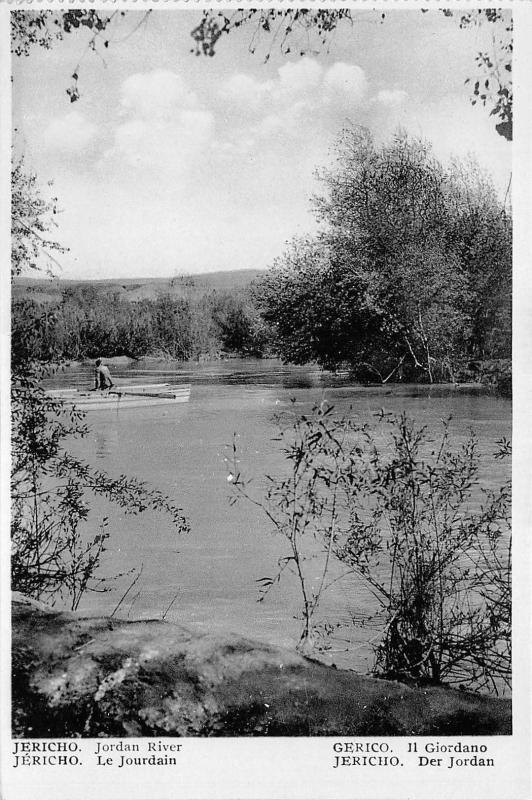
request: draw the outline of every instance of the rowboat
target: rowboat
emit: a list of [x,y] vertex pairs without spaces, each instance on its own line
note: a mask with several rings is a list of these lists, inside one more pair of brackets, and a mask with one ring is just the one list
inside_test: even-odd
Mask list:
[[188,402],[190,397],[191,385],[187,384],[172,385],[167,383],[161,384],[149,384],[114,386],[108,390],[102,390],[90,391],[78,389],[62,389],[47,391],[48,396],[85,411],[91,410],[137,408],[150,406],[171,405]]

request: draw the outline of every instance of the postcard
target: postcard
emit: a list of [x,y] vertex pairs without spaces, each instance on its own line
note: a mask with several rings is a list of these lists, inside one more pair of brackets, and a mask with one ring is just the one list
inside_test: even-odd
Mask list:
[[2,288],[2,635],[1,794],[7,800],[408,800],[527,800],[530,796],[530,360],[531,10],[527,3],[377,1],[244,3],[18,0],[1,4],[2,202]]

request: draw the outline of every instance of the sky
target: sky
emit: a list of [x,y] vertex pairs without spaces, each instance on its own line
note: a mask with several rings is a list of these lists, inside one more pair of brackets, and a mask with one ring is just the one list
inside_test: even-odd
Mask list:
[[[379,142],[388,140],[399,126],[430,141],[439,159],[472,155],[490,172],[501,197],[505,193],[511,173],[511,145],[497,134],[487,110],[471,106],[465,77],[475,76],[475,55],[485,44],[486,31],[478,28],[460,30],[457,22],[436,11],[393,10],[381,21],[380,12],[357,11],[353,27],[346,24],[336,31],[327,51],[316,49],[304,56],[282,54],[275,47],[265,64],[266,44],[253,55],[249,51],[252,29],[243,28],[219,40],[214,58],[193,56],[190,32],[200,19],[199,10],[153,11],[139,28],[142,13],[131,12],[110,31],[111,44],[101,56],[87,50],[88,31],[76,31],[50,50],[34,49],[28,57],[13,58],[13,119],[16,152],[23,152],[27,167],[36,172],[46,194],[57,195],[61,211],[54,237],[70,251],[60,256],[59,277],[81,279],[164,277],[222,270],[268,268],[294,236],[312,235],[318,229],[310,197],[323,191],[315,170],[333,163],[335,142],[345,125],[367,126]],[[79,74],[80,101],[71,104],[66,94],[74,70]]]

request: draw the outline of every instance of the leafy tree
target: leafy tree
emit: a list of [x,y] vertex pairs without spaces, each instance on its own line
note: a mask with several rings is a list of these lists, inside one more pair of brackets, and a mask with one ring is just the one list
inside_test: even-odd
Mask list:
[[480,358],[511,358],[511,296],[512,274],[512,225],[511,210],[506,206],[507,197],[501,202],[497,196],[492,182],[487,174],[480,170],[474,161],[469,160],[462,163],[454,162],[451,168],[452,179],[448,183],[446,195],[448,211],[446,224],[447,228],[446,239],[453,251],[465,267],[468,277],[472,327],[469,347],[471,355]]
[[237,293],[231,293],[221,292],[213,293],[211,311],[214,324],[217,329],[217,337],[220,341],[223,350],[250,357],[262,357],[267,341],[267,332],[255,306],[249,291],[242,291]]
[[[105,49],[110,45],[109,36],[105,33],[113,19],[125,16],[126,12],[122,11],[105,14],[93,9],[71,9],[67,11],[57,12],[49,10],[33,11],[15,11],[11,13],[11,52],[17,56],[29,56],[33,47],[40,47],[46,49],[50,49],[67,34],[75,30],[86,29],[90,32],[86,51],[96,52],[100,43]],[[78,84],[80,67],[79,62],[74,68],[71,76],[73,83],[65,90],[71,102],[77,101],[80,96]]]
[[360,365],[373,360],[374,351],[382,349],[383,342],[388,342],[386,324],[368,278],[368,265],[364,258],[345,260],[339,248],[334,249],[325,239],[313,240],[294,240],[283,257],[277,260],[273,267],[257,285],[255,294],[263,317],[273,330],[274,343],[284,360],[298,364],[316,360],[325,367],[334,368],[345,362]]
[[111,14],[102,14],[99,10],[87,9],[72,9],[62,12],[55,12],[50,10],[30,11],[12,11],[11,16],[11,32],[12,50],[15,55],[29,55],[33,46],[49,49],[58,41],[63,39],[64,35],[81,28],[86,28],[97,33],[105,31],[112,19],[118,15],[125,16],[125,12],[115,12]]
[[339,140],[335,167],[320,174],[325,191],[313,201],[323,230],[314,241],[295,241],[265,278],[258,293],[263,315],[276,329],[282,357],[300,363],[313,360],[329,368],[345,363],[362,375],[365,370],[385,381],[394,375],[432,380],[453,378],[460,360],[485,356],[494,319],[500,321],[498,346],[507,349],[510,331],[507,326],[511,279],[511,218],[495,195],[492,184],[473,162],[445,167],[434,158],[429,145],[400,132],[388,143],[378,147],[364,128],[346,129]]
[[[27,357],[40,360],[96,358],[100,355],[126,355],[134,358],[146,355],[157,355],[180,360],[198,358],[203,355],[216,356],[223,350],[244,355],[261,356],[267,341],[267,331],[247,292],[234,295],[223,292],[198,293],[193,289],[182,297],[162,295],[154,299],[130,300],[114,293],[91,286],[65,287],[60,300],[40,303],[38,293],[17,297],[12,304],[13,329],[24,333],[13,345],[24,349]],[[42,320],[33,326],[27,322],[33,318]]]
[[13,166],[11,173],[11,185],[12,189],[11,200],[12,206],[11,221],[11,273],[13,277],[20,275],[23,271],[41,269],[43,261],[48,264],[47,269],[51,273],[52,263],[57,263],[53,253],[65,253],[66,249],[48,236],[57,224],[54,218],[58,213],[57,198],[46,199],[42,196],[36,175],[25,168],[24,159],[20,158]]

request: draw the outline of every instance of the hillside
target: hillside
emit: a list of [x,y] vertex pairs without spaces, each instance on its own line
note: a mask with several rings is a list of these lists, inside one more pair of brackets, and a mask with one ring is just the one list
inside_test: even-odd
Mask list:
[[180,275],[166,278],[142,278],[91,280],[67,280],[55,278],[16,278],[13,283],[12,290],[13,299],[28,297],[42,303],[53,302],[59,299],[65,290],[83,287],[92,287],[103,294],[118,295],[121,299],[133,301],[144,299],[155,299],[163,294],[175,297],[192,297],[214,291],[234,292],[246,287],[264,271],[248,269],[244,270],[221,271],[203,274]]

